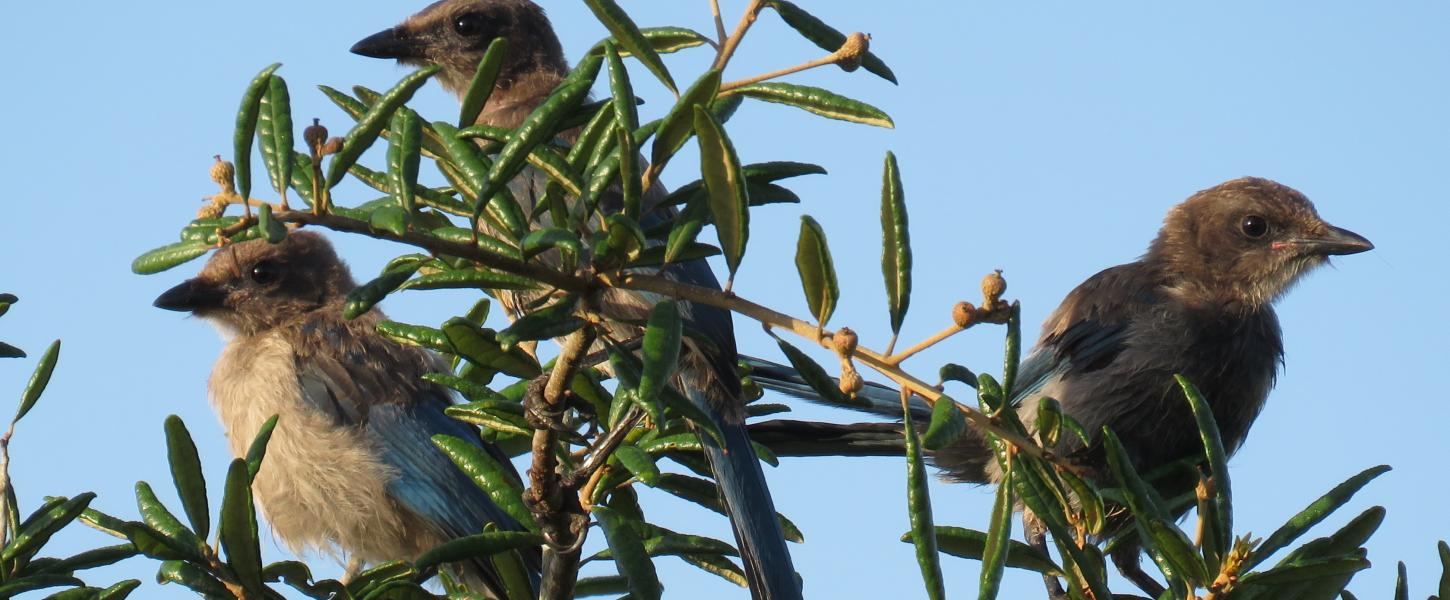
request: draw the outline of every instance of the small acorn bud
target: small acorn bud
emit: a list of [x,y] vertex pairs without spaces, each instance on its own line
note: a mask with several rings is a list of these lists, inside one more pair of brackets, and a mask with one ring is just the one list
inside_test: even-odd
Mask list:
[[853,397],[864,387],[864,381],[855,368],[845,365],[839,380],[839,388],[842,393]]
[[325,144],[322,145],[321,154],[324,155],[335,154],[341,151],[343,144],[342,138],[338,137],[332,137],[327,140]]
[[318,149],[324,144],[328,137],[328,129],[320,124],[320,119],[314,118],[313,124],[305,129],[303,136],[309,150],[314,151]]
[[859,31],[850,35],[836,53],[835,64],[847,72],[853,72],[859,68],[865,55],[868,51],[870,36]]
[[224,160],[218,155],[214,155],[215,162],[210,169],[210,176],[212,180],[220,186],[224,194],[228,194],[235,193],[234,183],[235,169],[234,165],[230,162]]
[[954,323],[959,327],[964,329],[968,327],[973,323],[975,312],[975,307],[969,302],[962,301],[957,303],[952,310],[952,318]]
[[843,327],[832,336],[832,340],[833,346],[838,355],[844,358],[849,358],[853,356],[858,344],[858,335],[848,327]]
[[981,283],[981,286],[984,299],[983,305],[986,309],[990,310],[997,305],[998,301],[1006,289],[1006,280],[1001,276],[1002,270],[998,269],[992,273],[985,276]]

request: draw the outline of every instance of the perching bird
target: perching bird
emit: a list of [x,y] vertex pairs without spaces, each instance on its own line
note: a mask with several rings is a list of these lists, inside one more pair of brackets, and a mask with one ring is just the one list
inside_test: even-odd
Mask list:
[[[504,38],[509,44],[496,86],[477,122],[508,128],[516,127],[569,74],[562,48],[542,8],[528,0],[446,0],[434,3],[397,26],[360,40],[351,51],[368,57],[395,59],[407,65],[437,65],[443,68],[438,76],[445,88],[462,96],[487,48],[495,38]],[[686,337],[679,387],[691,401],[709,411],[726,437],[722,448],[707,435],[700,438],[733,528],[753,597],[776,599],[801,598],[800,590],[766,482],[744,425],[743,397],[735,367],[736,355],[730,312],[709,306],[681,303],[686,326],[709,340],[711,348]],[[596,303],[608,316],[625,321],[641,321],[659,297],[610,289]],[[718,281],[703,259],[671,265],[663,275],[696,285],[719,289]],[[528,171],[509,185],[525,214],[531,214],[533,200],[542,197],[545,179]],[[642,225],[646,228],[674,215],[673,208],[657,206],[666,195],[663,186],[655,185],[645,191]],[[640,329],[612,323],[610,332],[620,339],[637,338]],[[501,300],[516,317],[527,299],[504,293]],[[605,198],[601,205],[617,209],[620,200]],[[571,131],[562,136],[572,140]]]
[[[322,235],[298,231],[274,245],[260,239],[226,246],[215,254],[198,275],[163,293],[154,303],[158,308],[189,312],[216,325],[228,341],[210,376],[209,393],[235,456],[244,456],[263,423],[273,415],[279,416],[264,463],[253,484],[256,497],[276,536],[295,553],[318,551],[347,558],[350,574],[365,564],[414,559],[425,550],[457,537],[481,533],[490,522],[505,530],[523,530],[519,523],[496,505],[432,443],[433,435],[445,434],[478,444],[509,473],[514,473],[507,456],[479,439],[477,430],[443,414],[454,398],[446,388],[420,379],[425,373],[450,371],[445,361],[425,350],[401,345],[375,333],[375,325],[385,317],[377,308],[349,322],[341,316],[346,296],[356,286],[347,268]],[[461,565],[458,574],[478,592],[505,598],[500,578],[484,560]]]
[[[1170,210],[1157,237],[1138,261],[1106,269],[1077,286],[1046,321],[1036,346],[1021,364],[1013,401],[1023,422],[1032,428],[1041,397],[1052,397],[1094,437],[1107,425],[1120,437],[1138,471],[1147,472],[1176,460],[1203,455],[1197,427],[1173,375],[1182,374],[1198,387],[1212,407],[1225,447],[1231,454],[1241,446],[1273,387],[1284,352],[1280,328],[1272,304],[1308,271],[1327,262],[1329,256],[1359,253],[1374,248],[1366,238],[1324,222],[1306,196],[1286,186],[1261,178],[1240,178],[1202,191]],[[998,478],[997,463],[978,432],[974,431],[931,457],[950,479],[984,484]],[[883,453],[880,428],[821,425],[794,429],[802,438],[817,437],[845,452]],[[1110,481],[1098,439],[1086,449],[1076,436],[1063,435],[1056,452],[1081,457],[1098,472],[1100,482]],[[753,375],[764,385],[799,395],[806,389],[786,370],[762,363]],[[1113,555],[1120,568],[1152,596],[1156,585],[1137,566],[1137,547]],[[878,414],[901,417],[900,400],[893,390],[867,387]],[[797,445],[809,446],[808,440],[792,439],[788,422],[767,430]]]

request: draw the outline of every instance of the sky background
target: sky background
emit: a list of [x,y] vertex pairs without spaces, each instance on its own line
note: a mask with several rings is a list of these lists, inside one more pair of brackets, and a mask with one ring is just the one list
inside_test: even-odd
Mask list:
[[[883,153],[896,151],[903,171],[915,253],[915,291],[902,340],[919,340],[946,325],[952,302],[978,299],[978,279],[993,268],[1003,268],[1030,332],[1084,277],[1141,255],[1170,207],[1198,190],[1244,174],[1273,178],[1307,193],[1328,221],[1367,236],[1378,248],[1316,272],[1279,303],[1288,359],[1277,388],[1233,465],[1238,529],[1265,535],[1330,487],[1369,466],[1395,466],[1315,533],[1322,536],[1370,505],[1387,505],[1389,515],[1368,549],[1375,566],[1350,587],[1362,597],[1385,597],[1393,587],[1395,560],[1408,563],[1413,597],[1427,595],[1440,575],[1433,544],[1450,536],[1444,469],[1450,413],[1442,383],[1450,323],[1445,245],[1450,124],[1450,6],[1444,3],[1088,3],[876,2],[834,0],[800,3],[842,31],[865,30],[902,85],[830,67],[790,78],[871,102],[895,117],[895,131],[829,121],[783,106],[746,103],[729,128],[743,161],[808,160],[831,172],[787,182],[806,202],[757,210],[737,293],[797,315],[806,313],[792,261],[800,213],[814,215],[828,233],[845,296],[832,324],[853,326],[869,347],[882,348],[890,334],[880,273],[879,194]],[[256,2],[7,3],[0,19],[0,53],[12,57],[0,106],[7,138],[0,151],[5,197],[0,220],[0,287],[22,299],[0,322],[0,339],[28,350],[32,358],[0,362],[1,397],[17,398],[46,343],[65,340],[55,379],[12,443],[12,474],[27,512],[45,495],[97,491],[96,508],[136,519],[132,486],[145,479],[175,508],[161,426],[166,414],[182,415],[197,440],[216,504],[229,455],[205,395],[205,379],[222,343],[207,324],[150,307],[154,296],[197,270],[198,262],[152,277],[131,274],[133,257],[172,240],[215,186],[206,177],[214,154],[230,155],[233,117],[243,88],[259,69],[278,60],[290,85],[296,124],[316,115],[340,135],[351,124],[313,86],[388,88],[407,71],[345,52],[354,41],[397,22],[424,3]],[[912,549],[896,540],[907,528],[902,460],[789,459],[768,473],[778,508],[800,525],[808,541],[792,548],[808,597],[923,597]],[[767,12],[750,35],[725,78],[735,79],[802,62],[822,54]],[[906,364],[927,379],[947,360],[998,372],[1003,330],[987,327],[954,338]],[[933,482],[936,523],[985,528],[992,497],[990,489]],[[437,324],[471,305],[468,294],[409,292],[384,303],[396,320]],[[747,598],[746,592],[669,557],[657,561],[670,597]],[[649,516],[674,529],[729,538],[724,519],[671,498],[646,493]],[[571,61],[606,33],[581,2],[546,2]],[[681,25],[712,33],[707,2],[622,1],[642,25]],[[186,597],[181,588],[152,584],[157,563],[135,559],[86,575],[94,585],[135,577],[147,582],[136,598]],[[403,249],[358,237],[332,236],[361,280]],[[979,564],[943,556],[950,596],[975,597]],[[661,115],[670,99],[643,69],[633,68],[644,120]],[[453,119],[455,101],[431,83],[412,104],[430,119]],[[64,554],[113,541],[81,526],[59,535],[49,550]],[[712,53],[700,48],[665,58],[682,85],[701,72]],[[778,352],[758,328],[738,320],[741,350],[770,358]],[[1021,571],[1007,573],[1005,597],[1041,597],[1040,578]],[[695,179],[691,154],[665,173],[671,187]],[[336,196],[344,204],[375,198],[354,184]],[[791,418],[850,418],[802,406]],[[314,558],[319,575],[338,573],[327,558]],[[286,551],[268,542],[265,559],[287,559]],[[744,1],[725,1],[731,27]],[[363,159],[377,169],[381,152]]]

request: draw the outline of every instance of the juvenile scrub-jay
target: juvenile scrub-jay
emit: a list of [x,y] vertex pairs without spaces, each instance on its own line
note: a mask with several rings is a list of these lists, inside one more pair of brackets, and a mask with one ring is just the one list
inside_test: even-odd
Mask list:
[[[1086,448],[1076,436],[1062,434],[1057,453],[1080,457],[1093,467],[1102,483],[1110,480],[1097,437],[1105,425],[1119,435],[1137,470],[1145,473],[1173,461],[1203,454],[1198,429],[1173,375],[1182,374],[1199,388],[1211,406],[1228,453],[1238,450],[1265,402],[1284,356],[1281,332],[1272,304],[1306,273],[1334,256],[1358,253],[1374,248],[1366,238],[1324,222],[1306,196],[1286,186],[1261,178],[1239,178],[1202,191],[1172,209],[1142,259],[1104,270],[1077,286],[1047,319],[1036,346],[1022,362],[1012,400],[1022,421],[1032,428],[1041,397],[1053,398],[1095,438]],[[783,423],[767,428],[780,443],[808,448],[812,437],[844,453],[883,454],[887,441],[877,423],[862,427]],[[973,429],[955,444],[937,451],[931,459],[952,480],[984,484],[999,478],[996,461],[980,433]],[[807,397],[811,394],[789,370],[762,362],[753,374],[764,386]],[[867,386],[874,413],[900,417],[901,407],[895,391]],[[1113,557],[1135,582],[1149,591],[1155,586],[1136,566],[1137,547]],[[817,446],[813,453],[831,453]]]
[[[275,246],[261,239],[225,246],[212,257],[198,275],[165,292],[154,302],[158,308],[190,312],[216,325],[228,341],[210,376],[209,393],[235,456],[244,456],[263,423],[273,415],[279,416],[263,467],[254,481],[254,493],[277,538],[297,554],[308,550],[339,554],[349,561],[350,572],[365,564],[416,558],[421,552],[456,537],[481,533],[490,522],[505,530],[522,530],[521,525],[498,507],[431,442],[432,435],[445,434],[477,443],[511,474],[509,458],[481,440],[476,430],[443,414],[454,398],[446,388],[420,379],[427,372],[449,372],[448,364],[426,350],[400,345],[374,332],[383,315],[377,308],[349,322],[341,316],[346,296],[356,285],[347,268],[323,236],[299,230]],[[458,573],[477,591],[504,598],[500,579],[485,561],[462,564]]]
[[[487,47],[495,38],[505,38],[509,46],[496,86],[477,122],[503,127],[516,127],[569,73],[562,48],[542,8],[528,0],[446,0],[432,4],[399,25],[360,40],[351,50],[359,55],[396,60],[407,65],[439,65],[441,85],[460,96],[465,92]],[[708,306],[681,303],[686,326],[708,339],[713,348],[686,338],[679,387],[691,401],[708,410],[725,436],[723,448],[708,435],[700,438],[730,520],[754,598],[800,599],[801,593],[767,485],[744,424],[744,400],[735,367],[736,353],[730,312]],[[625,321],[642,321],[658,296],[610,289],[597,303],[607,315]],[[663,274],[681,281],[718,289],[719,283],[703,259],[671,265]],[[509,185],[527,215],[543,192],[543,177],[528,171]],[[644,192],[644,227],[674,215],[673,208],[657,206],[666,194],[658,183]],[[638,328],[611,323],[611,333],[620,340],[639,336]],[[516,315],[527,299],[504,293],[503,304]],[[601,205],[619,207],[619,200],[605,198]],[[572,131],[562,136],[572,140]]]

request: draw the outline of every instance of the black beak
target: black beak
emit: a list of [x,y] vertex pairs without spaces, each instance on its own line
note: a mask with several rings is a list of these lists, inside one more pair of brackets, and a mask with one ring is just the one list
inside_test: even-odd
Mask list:
[[422,41],[397,27],[394,27],[369,36],[355,43],[350,49],[352,53],[367,57],[385,59],[422,59],[425,45]]
[[1292,243],[1310,253],[1325,255],[1347,255],[1360,253],[1374,249],[1374,245],[1366,238],[1348,230],[1326,224],[1326,232],[1316,237],[1293,239]]
[[162,309],[183,312],[192,312],[202,309],[220,307],[226,296],[226,292],[216,285],[200,281],[196,279],[189,279],[166,291],[155,300],[153,306]]

